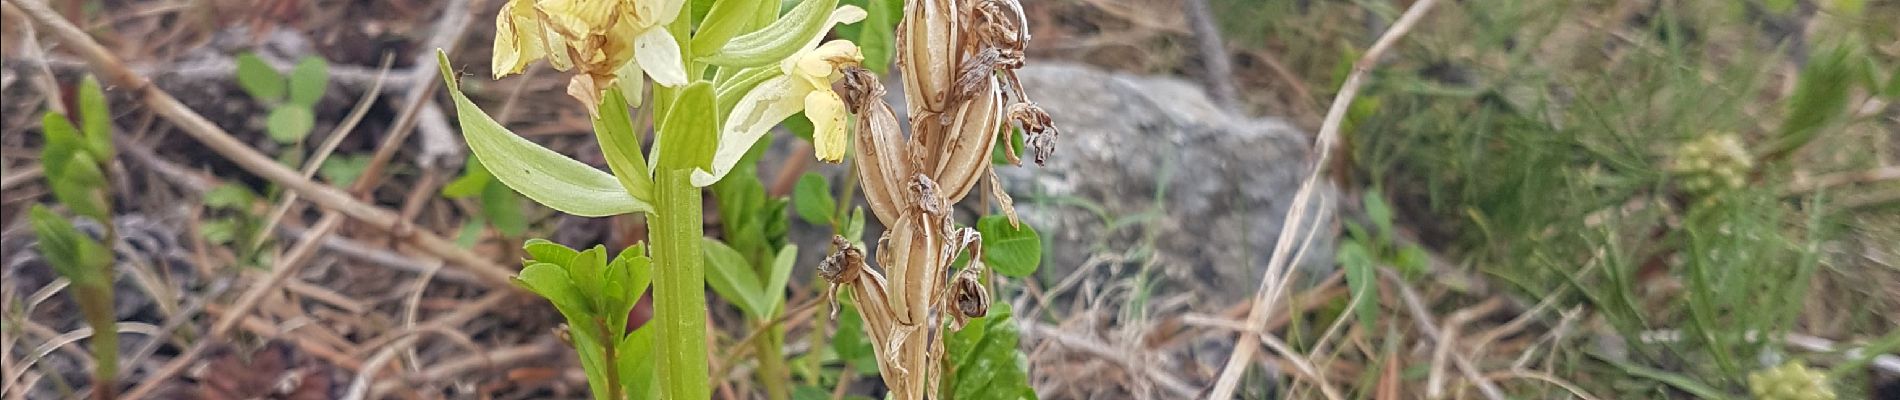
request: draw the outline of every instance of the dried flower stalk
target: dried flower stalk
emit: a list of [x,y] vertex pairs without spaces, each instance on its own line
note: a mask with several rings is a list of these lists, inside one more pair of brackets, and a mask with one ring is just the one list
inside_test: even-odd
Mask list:
[[[1026,97],[1014,72],[1024,65],[1024,48],[1029,39],[1026,21],[1017,0],[908,0],[898,32],[898,66],[903,72],[911,134],[906,138],[890,106],[881,100],[886,91],[876,76],[863,68],[848,66],[833,87],[856,120],[857,170],[868,205],[888,230],[877,242],[876,262],[884,267],[884,274],[872,267],[862,251],[843,237],[833,238],[835,252],[819,265],[820,275],[834,284],[833,293],[847,286],[858,301],[866,331],[878,353],[879,370],[895,399],[935,398],[941,377],[944,324],[959,330],[967,319],[987,315],[989,296],[979,277],[986,273],[976,230],[955,225],[951,206],[964,198],[984,176],[992,181],[992,194],[1013,223],[1016,219],[1009,197],[998,188],[990,157],[1003,129],[1018,125],[1028,136],[1039,165],[1051,154],[1057,130],[1049,116]],[[950,271],[952,261],[967,249],[970,261],[961,271]]]

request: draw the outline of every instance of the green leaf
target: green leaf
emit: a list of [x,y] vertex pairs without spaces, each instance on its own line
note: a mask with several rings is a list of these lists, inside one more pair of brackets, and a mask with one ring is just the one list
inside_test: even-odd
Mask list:
[[798,249],[797,245],[786,245],[778,253],[770,265],[770,272],[762,292],[763,309],[769,315],[777,315],[786,298],[786,291],[790,277],[795,265]]
[[279,143],[287,144],[301,142],[308,134],[314,126],[314,114],[310,108],[298,105],[285,105],[274,108],[267,118],[267,132],[271,138]]
[[661,144],[655,156],[660,169],[666,170],[687,169],[710,169],[711,158],[718,144],[720,118],[716,113],[710,82],[697,81],[682,89],[662,124],[658,126]]
[[901,18],[903,0],[867,0],[868,17],[856,36],[856,43],[860,48],[864,57],[863,66],[881,75],[887,73],[891,62],[895,44],[893,36],[897,23]]
[[814,128],[809,118],[801,111],[781,122],[781,126],[791,132],[794,136],[809,142],[813,140]]
[[248,210],[257,197],[249,188],[235,183],[223,183],[204,193],[202,200],[206,206],[216,209],[237,210]]
[[1034,229],[1024,223],[1019,226],[1012,226],[1007,216],[993,215],[984,217],[978,221],[977,228],[982,237],[985,262],[997,272],[1009,277],[1024,277],[1034,273],[1038,266],[1041,256],[1041,245],[1040,238]]
[[818,174],[809,172],[801,176],[794,189],[793,203],[799,216],[812,225],[824,226],[833,223],[837,207],[831,193],[829,182]]
[[114,157],[112,136],[111,117],[109,107],[99,83],[94,77],[88,75],[82,80],[78,94],[79,114],[81,118],[81,124],[87,145],[87,149],[95,159],[108,160]]
[[535,263],[549,263],[562,266],[568,265],[580,253],[569,247],[540,238],[526,240],[523,246],[524,251],[529,255],[530,264]]
[[648,324],[627,334],[621,341],[617,351],[618,370],[622,375],[620,380],[628,397],[651,399],[660,397],[655,366],[659,363],[653,362],[658,355],[654,350],[654,343],[658,324]]
[[448,91],[455,102],[464,136],[472,152],[499,181],[538,203],[563,212],[580,216],[597,217],[637,212],[651,212],[653,208],[648,201],[629,195],[613,176],[527,140],[507,130],[464,96],[455,81],[445,53],[438,51],[438,60]]
[[[778,65],[763,65],[738,70],[730,76],[716,82],[715,96],[720,114],[723,115],[730,112],[744,96],[762,83],[784,74]],[[805,121],[805,130],[803,138],[810,140],[811,135],[809,121]],[[788,129],[798,132],[791,125],[787,125]],[[790,124],[794,118],[788,118],[785,123]]]
[[1429,271],[1430,256],[1423,248],[1413,245],[1401,246],[1399,251],[1392,261],[1392,264],[1400,269],[1403,274],[1408,277],[1414,277],[1419,276]]
[[1794,93],[1789,101],[1790,111],[1780,130],[1781,136],[1767,154],[1779,154],[1793,151],[1805,145],[1818,135],[1821,128],[1842,114],[1846,108],[1854,74],[1850,61],[1852,52],[1844,46],[1814,56],[1801,73]]
[[106,183],[104,173],[90,155],[78,152],[65,160],[61,176],[48,182],[55,197],[60,203],[65,205],[78,215],[90,217],[98,221],[105,222],[110,220],[110,206],[105,194]]
[[841,308],[838,313],[836,331],[831,341],[832,350],[842,359],[849,363],[851,367],[860,371],[878,371],[875,348],[864,332],[862,317],[856,310],[855,301],[841,301]]
[[1374,326],[1378,317],[1377,294],[1378,289],[1375,260],[1367,248],[1356,241],[1348,241],[1341,244],[1337,252],[1337,257],[1343,269],[1344,268],[1354,310],[1362,325],[1368,327]]
[[42,118],[42,134],[45,141],[41,153],[41,161],[44,166],[44,175],[50,180],[56,181],[63,179],[66,165],[64,162],[83,150],[82,138],[78,130],[65,115],[54,112],[46,112]]
[[326,90],[329,82],[329,74],[327,61],[319,57],[305,57],[292,69],[289,85],[289,104],[312,108],[318,103]]
[[695,57],[705,57],[713,55],[742,31],[751,21],[751,17],[762,4],[762,0],[718,0],[709,7],[703,21],[694,32],[691,45]]
[[1378,230],[1377,234],[1384,238],[1389,238],[1396,234],[1393,228],[1393,213],[1389,205],[1377,190],[1367,190],[1362,200],[1368,217]]
[[713,55],[698,57],[701,62],[724,67],[743,67],[761,65],[784,59],[794,54],[813,38],[821,35],[828,26],[830,17],[837,4],[837,0],[807,0],[801,2],[791,10],[769,25],[762,29],[732,38]]
[[481,208],[482,214],[502,235],[510,237],[518,237],[527,231],[527,221],[522,211],[519,199],[516,193],[503,185],[486,185],[481,193]]
[[609,89],[599,108],[600,114],[593,122],[596,138],[611,171],[624,190],[639,198],[651,197],[652,189],[652,182],[647,163],[642,152],[639,133],[633,125],[628,102],[621,89],[616,87]]
[[1900,63],[1896,63],[1894,70],[1889,74],[1885,89],[1883,90],[1884,96],[1889,97],[1889,100],[1900,100]]
[[1022,399],[1028,394],[1033,397],[1033,392],[1028,385],[1026,357],[1017,349],[1019,335],[1016,323],[1011,317],[1012,311],[1006,302],[994,303],[988,316],[971,320],[962,330],[950,334],[946,341],[946,352],[953,368],[945,373],[950,377],[947,389],[951,395],[946,398],[969,399]]
[[326,159],[320,167],[318,172],[325,180],[338,187],[346,187],[352,184],[367,169],[370,159],[368,155],[337,155]]
[[479,215],[474,215],[465,220],[457,235],[456,242],[457,246],[466,249],[472,248],[481,240],[481,235],[485,230],[488,225],[486,219]]
[[1007,147],[999,145],[993,147],[992,158],[992,164],[999,165],[1005,165],[1010,164],[1010,158],[1005,153],[1013,148],[1016,159],[1020,160],[1025,150],[1024,135],[1020,128],[1010,127],[1009,129],[1001,130],[999,134],[1003,135],[1007,135],[1007,139],[1011,146]]
[[441,192],[444,197],[455,199],[473,197],[481,194],[483,189],[490,183],[494,181],[493,177],[480,162],[467,162],[464,167],[464,171],[461,176],[445,185]]
[[259,101],[267,103],[277,103],[283,101],[286,89],[286,83],[284,77],[254,53],[240,54],[236,59],[237,66],[236,70],[238,83],[244,90]]
[[611,311],[603,301],[605,290],[608,284],[607,279],[607,257],[604,246],[600,245],[595,246],[579,252],[565,266],[573,284],[584,298],[589,300],[591,305],[596,312]]
[[721,296],[755,319],[763,319],[768,318],[760,293],[762,287],[758,276],[740,253],[720,241],[710,238],[704,238],[703,250],[707,269],[707,283]]
[[220,218],[207,221],[199,225],[199,231],[202,238],[208,243],[214,245],[223,245],[231,243],[242,233],[241,225],[241,221],[233,218]]
[[40,252],[57,273],[79,285],[94,285],[107,284],[109,277],[107,271],[111,266],[113,253],[98,242],[76,229],[69,220],[53,212],[43,205],[36,204],[31,207],[30,223],[38,241]]
[[862,243],[865,223],[866,219],[862,207],[854,207],[852,214],[846,225],[843,235],[856,243]]

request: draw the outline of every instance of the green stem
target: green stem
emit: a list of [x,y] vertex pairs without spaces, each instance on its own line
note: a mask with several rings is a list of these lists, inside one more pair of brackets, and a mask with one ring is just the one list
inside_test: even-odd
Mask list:
[[92,397],[96,399],[111,399],[116,397],[116,378],[118,363],[118,339],[112,287],[109,280],[103,284],[92,283],[73,285],[74,293],[79,306],[93,332],[90,345],[95,362]]
[[612,328],[606,319],[596,316],[594,320],[599,337],[603,338],[603,360],[602,367],[608,392],[608,399],[627,399],[618,368],[619,364],[617,348],[622,335],[616,334],[617,329]]
[[769,399],[774,400],[786,400],[790,398],[790,389],[787,385],[789,381],[789,373],[782,352],[783,344],[783,330],[781,325],[768,322],[764,322],[756,329],[765,329],[762,337],[754,341],[755,348],[754,352],[759,362],[759,367],[756,372],[757,378],[763,386]]
[[653,279],[654,321],[658,323],[659,345],[662,355],[659,365],[664,372],[660,381],[664,398],[681,400],[710,398],[709,365],[706,349],[707,310],[701,248],[702,225],[701,192],[690,183],[691,170],[662,168],[656,174],[657,210],[652,217],[655,264]]

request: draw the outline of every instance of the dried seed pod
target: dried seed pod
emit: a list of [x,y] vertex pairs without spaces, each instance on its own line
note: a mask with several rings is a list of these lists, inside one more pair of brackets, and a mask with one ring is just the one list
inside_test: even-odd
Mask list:
[[953,295],[952,299],[957,312],[955,315],[958,329],[968,318],[979,318],[987,315],[990,304],[990,299],[986,288],[977,278],[973,270],[966,270],[966,273],[959,273],[953,283]]
[[842,70],[844,77],[834,84],[834,89],[857,117],[856,132],[857,170],[866,200],[878,220],[887,223],[897,220],[909,205],[900,183],[913,174],[910,161],[912,157],[896,118],[889,105],[882,100],[885,90],[875,75],[868,70],[852,65]]
[[999,129],[1004,123],[1003,97],[1001,91],[991,90],[961,105],[951,125],[942,130],[943,146],[930,153],[939,156],[935,163],[934,176],[943,189],[943,199],[953,203],[962,200],[991,166],[991,156],[996,145]]
[[959,58],[962,45],[962,16],[955,0],[907,0],[904,7],[905,15],[899,27],[898,47],[898,61],[904,72],[904,87],[910,113],[914,117],[945,112],[949,107],[938,94],[946,92],[952,83],[954,71],[961,63]]
[[1055,126],[1052,118],[1041,108],[1033,102],[1024,101],[1010,106],[1008,114],[1009,120],[1020,125],[1027,137],[1025,143],[1035,149],[1034,160],[1039,165],[1043,165],[1048,157],[1052,155],[1054,150],[1054,141],[1059,135],[1059,131]]

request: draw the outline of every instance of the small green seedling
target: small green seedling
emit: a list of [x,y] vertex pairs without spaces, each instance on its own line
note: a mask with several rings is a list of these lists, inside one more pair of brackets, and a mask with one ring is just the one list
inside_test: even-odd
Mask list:
[[323,95],[328,85],[329,75],[327,62],[318,57],[305,57],[294,67],[288,76],[281,74],[254,53],[246,53],[237,57],[237,78],[241,87],[255,99],[272,107],[266,121],[267,132],[274,141],[283,144],[300,143],[313,129],[315,122],[314,108]]
[[41,156],[44,176],[57,201],[77,216],[94,220],[105,228],[102,237],[94,237],[78,230],[68,218],[43,205],[34,205],[30,212],[30,224],[39,242],[39,250],[58,275],[71,281],[71,292],[93,333],[90,345],[95,364],[92,384],[94,398],[112,398],[116,389],[118,361],[118,341],[113,297],[114,253],[108,244],[116,242],[116,231],[111,220],[111,200],[107,173],[109,164],[115,154],[109,108],[97,79],[88,76],[81,82],[78,95],[79,127],[74,127],[68,116],[50,111],[44,114],[42,129],[45,141]]

